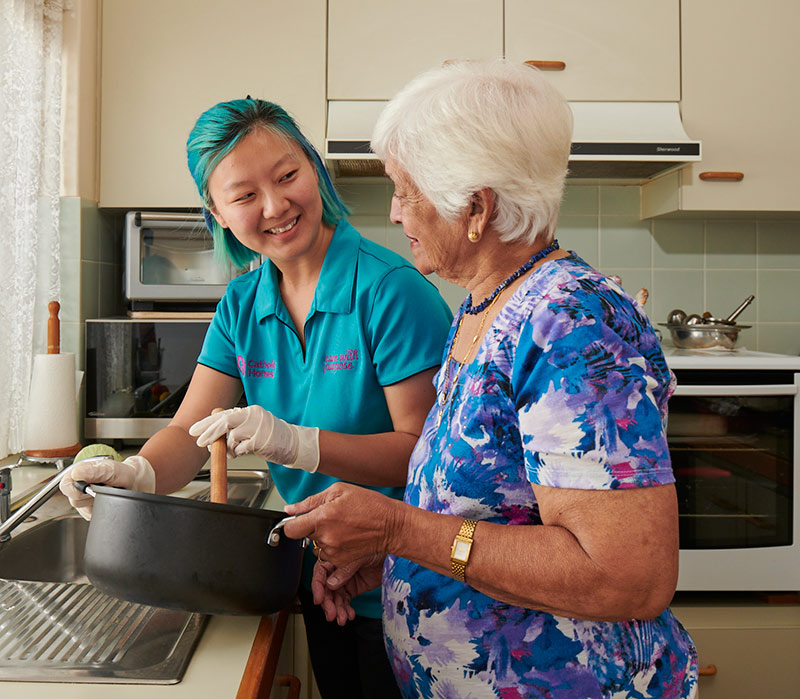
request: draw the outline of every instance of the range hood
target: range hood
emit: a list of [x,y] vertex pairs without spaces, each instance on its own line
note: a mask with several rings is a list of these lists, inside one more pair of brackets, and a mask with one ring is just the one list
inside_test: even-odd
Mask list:
[[[701,142],[689,139],[682,125],[678,102],[570,102],[574,118],[572,151],[569,161],[569,178],[619,180],[623,182],[644,182],[668,171],[701,159]],[[383,167],[368,146],[378,116],[386,103],[382,101],[329,101],[325,153],[329,165],[338,177],[359,176],[383,176]]]

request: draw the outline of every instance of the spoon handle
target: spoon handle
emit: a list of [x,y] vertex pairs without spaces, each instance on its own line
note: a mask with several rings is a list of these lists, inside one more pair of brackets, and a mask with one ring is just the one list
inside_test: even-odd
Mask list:
[[741,313],[754,300],[754,295],[750,295],[741,303],[739,307],[730,314],[726,320],[729,321],[734,321]]

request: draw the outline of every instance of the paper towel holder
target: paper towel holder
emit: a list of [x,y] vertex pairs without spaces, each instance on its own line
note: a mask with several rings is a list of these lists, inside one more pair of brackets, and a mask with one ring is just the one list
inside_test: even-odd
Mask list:
[[[45,462],[55,462],[63,466],[63,459],[74,457],[83,446],[77,441],[74,445],[50,449],[24,449],[23,456],[31,460]],[[54,300],[49,302],[48,307],[49,314],[47,324],[47,354],[60,354],[60,321],[58,315],[60,308],[60,303]]]

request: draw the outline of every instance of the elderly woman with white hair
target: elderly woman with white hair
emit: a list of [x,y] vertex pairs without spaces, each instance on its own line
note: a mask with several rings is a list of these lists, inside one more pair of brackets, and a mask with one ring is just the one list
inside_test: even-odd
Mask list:
[[287,535],[313,537],[319,558],[313,590],[328,619],[344,624],[352,615],[349,598],[383,582],[384,635],[398,684],[407,697],[693,697],[697,686],[696,652],[691,639],[667,607],[676,587],[678,560],[677,503],[664,425],[674,382],[650,323],[637,303],[573,252],[562,250],[554,238],[567,167],[572,126],[570,107],[536,69],[500,61],[454,63],[417,77],[388,104],[377,125],[372,143],[395,187],[390,219],[402,225],[418,268],[463,286],[469,292],[452,325],[442,366],[434,380],[438,396],[411,458],[404,503],[342,482],[286,509],[299,517],[285,525]]

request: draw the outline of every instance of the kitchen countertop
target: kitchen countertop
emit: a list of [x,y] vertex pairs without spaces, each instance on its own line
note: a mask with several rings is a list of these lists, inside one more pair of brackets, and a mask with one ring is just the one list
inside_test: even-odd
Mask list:
[[[211,617],[180,683],[169,685],[135,684],[106,684],[31,682],[0,682],[0,695],[5,699],[35,699],[56,696],[66,699],[71,697],[83,699],[113,697],[154,697],[163,696],[175,699],[182,697],[231,697],[236,695],[261,618],[256,616],[236,616],[219,615]],[[23,466],[12,471],[12,496],[38,484],[53,472],[55,466],[43,464]],[[263,460],[253,461],[253,457],[239,457],[234,468],[241,469],[265,468]],[[0,459],[0,465],[17,462],[17,456]],[[282,501],[269,497],[277,507]]]
[[215,697],[232,697],[236,696],[255,635],[260,621],[260,617],[212,616],[190,661],[182,681],[173,685],[56,683],[20,682],[0,682],[0,695],[5,699],[49,699],[55,695],[60,699],[104,699],[108,697],[169,697],[169,699]]

